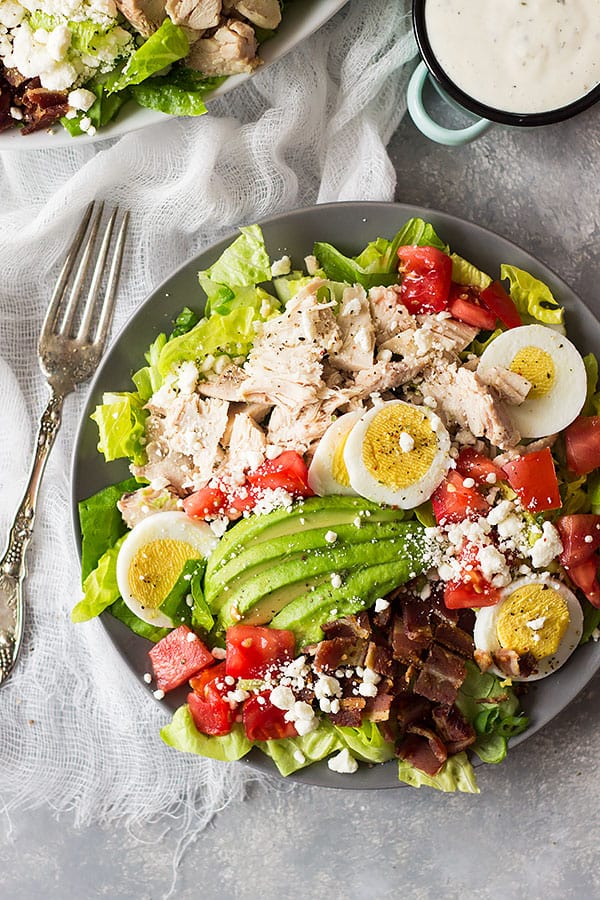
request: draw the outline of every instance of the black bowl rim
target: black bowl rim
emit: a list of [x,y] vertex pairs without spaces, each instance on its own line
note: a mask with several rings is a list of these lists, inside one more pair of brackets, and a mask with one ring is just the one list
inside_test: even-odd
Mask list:
[[412,15],[414,32],[420,53],[430,73],[445,92],[464,108],[482,118],[502,124],[521,127],[540,126],[554,124],[572,117],[584,111],[600,100],[600,82],[586,94],[574,101],[562,107],[539,113],[513,113],[491,107],[477,100],[457,86],[449,77],[437,59],[428,38],[425,20],[425,7],[427,0],[413,0]]

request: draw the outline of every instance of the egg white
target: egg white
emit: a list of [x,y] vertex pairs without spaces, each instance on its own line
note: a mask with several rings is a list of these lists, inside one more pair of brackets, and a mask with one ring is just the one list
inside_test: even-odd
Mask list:
[[[535,681],[548,676],[560,668],[568,659],[578,646],[583,630],[583,616],[580,604],[575,595],[561,582],[555,579],[528,576],[511,583],[502,592],[502,599],[494,606],[481,608],[476,614],[476,620],[474,628],[474,640],[476,649],[492,653],[502,649],[497,634],[497,621],[504,601],[518,589],[531,584],[541,584],[553,589],[565,600],[569,615],[569,623],[557,651],[537,661],[537,671],[529,676],[512,677],[512,681]],[[504,679],[506,675],[493,664],[489,670]]]
[[356,491],[349,485],[344,485],[337,480],[333,473],[334,460],[336,452],[351,429],[364,414],[364,410],[356,410],[342,416],[331,424],[321,439],[318,445],[309,468],[308,477],[309,486],[319,496],[334,495],[357,495]]
[[[416,407],[401,400],[386,402],[374,407],[362,415],[349,434],[344,450],[344,459],[348,472],[351,486],[358,494],[370,500],[406,509],[414,508],[427,500],[443,479],[450,464],[450,438],[446,429],[437,415],[427,407],[423,406]],[[397,489],[378,480],[367,468],[363,459],[363,446],[369,427],[375,418],[385,409],[397,405],[406,407],[411,411],[417,410],[429,419],[436,441],[437,448],[433,460],[425,473],[411,484]],[[403,450],[398,446],[398,459],[402,458]]]
[[137,553],[150,543],[160,540],[170,540],[189,544],[198,552],[198,558],[208,557],[218,543],[218,539],[206,523],[193,520],[183,511],[166,511],[150,515],[135,526],[127,536],[120,548],[117,559],[116,572],[117,582],[121,596],[130,610],[143,621],[157,627],[171,627],[181,623],[175,623],[165,614],[161,612],[160,607],[155,608],[144,606],[132,591],[129,581],[129,574],[132,563]]
[[522,349],[533,345],[551,356],[555,370],[553,384],[544,396],[527,398],[522,404],[509,407],[511,415],[523,438],[540,438],[563,430],[577,417],[586,399],[587,383],[586,371],[581,355],[575,346],[565,336],[546,326],[533,324],[507,330],[492,341],[482,354],[477,371],[480,375],[493,366],[509,368],[515,356]]

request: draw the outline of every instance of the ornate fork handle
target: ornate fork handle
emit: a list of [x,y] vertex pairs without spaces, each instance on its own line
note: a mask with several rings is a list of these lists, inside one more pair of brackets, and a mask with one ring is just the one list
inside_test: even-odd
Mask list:
[[6,551],[0,563],[0,684],[8,677],[15,665],[22,641],[24,621],[24,608],[22,584],[26,574],[26,551],[32,536],[39,488],[48,457],[60,427],[64,394],[53,391],[46,408],[41,417],[37,439],[36,450],[27,486],[11,527]]

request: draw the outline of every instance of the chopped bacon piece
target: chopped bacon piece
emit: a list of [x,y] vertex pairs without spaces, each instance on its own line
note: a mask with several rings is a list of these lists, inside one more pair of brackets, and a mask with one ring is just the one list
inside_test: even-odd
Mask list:
[[472,636],[468,633],[460,628],[445,622],[440,622],[435,630],[435,641],[443,645],[456,653],[469,659],[473,659],[474,645],[474,641]]
[[464,660],[455,654],[448,651],[439,645],[433,643],[426,660],[414,686],[415,692],[435,702],[450,705],[455,702],[458,690],[466,677],[466,666]]
[[527,677],[537,671],[537,661],[531,652],[520,654],[513,650],[502,648],[492,653],[492,659],[495,664],[503,673],[509,677]]
[[432,706],[430,702],[426,698],[410,693],[404,693],[397,696],[396,712],[398,724],[402,734],[405,732],[409,725],[425,720],[430,715]]
[[366,699],[361,697],[349,697],[340,699],[340,709],[338,713],[330,714],[330,718],[333,723],[340,726],[351,727],[360,727],[362,721],[363,711],[366,706]]
[[432,712],[432,717],[438,733],[444,742],[449,755],[461,752],[476,741],[476,734],[473,727],[456,707],[437,706]]
[[405,633],[411,640],[432,642],[433,637],[429,619],[430,615],[430,611],[427,603],[421,600],[409,600],[403,604],[403,620]]
[[349,666],[363,666],[368,643],[364,640],[357,640],[350,637],[337,637],[322,641],[318,645],[314,663],[315,667],[318,671],[334,670],[340,667]]
[[364,718],[374,722],[381,722],[390,720],[392,705],[395,699],[393,694],[385,693],[379,693],[376,697],[368,698],[363,712]]
[[344,617],[332,622],[327,623],[322,626],[322,630],[327,639],[340,637],[345,638],[357,638],[365,640],[369,639],[371,635],[371,628],[368,613],[362,611],[361,613]]
[[393,661],[391,649],[383,645],[379,645],[371,641],[368,645],[367,651],[364,662],[365,666],[370,668],[382,675],[391,675],[393,671]]
[[410,733],[399,746],[397,753],[400,758],[406,760],[416,768],[431,776],[437,775],[447,758],[447,752],[445,746],[436,734],[429,729],[411,726]]
[[403,617],[396,615],[393,622],[391,637],[392,648],[394,658],[403,663],[408,664],[420,662],[422,653],[428,648],[431,642],[431,635],[422,634],[413,638],[408,635]]

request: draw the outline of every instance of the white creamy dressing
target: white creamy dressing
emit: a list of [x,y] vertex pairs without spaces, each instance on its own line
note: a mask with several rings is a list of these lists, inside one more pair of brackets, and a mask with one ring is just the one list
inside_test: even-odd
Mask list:
[[589,93],[600,81],[600,0],[427,0],[425,7],[425,25],[432,50],[443,70],[457,86],[474,99],[496,109],[516,113],[539,113],[561,108]]

